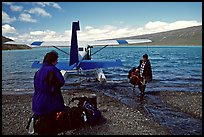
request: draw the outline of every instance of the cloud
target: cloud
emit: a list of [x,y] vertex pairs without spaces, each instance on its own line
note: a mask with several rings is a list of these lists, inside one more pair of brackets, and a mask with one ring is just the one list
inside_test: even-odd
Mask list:
[[[178,21],[170,23],[166,22],[156,21],[149,21],[151,22],[147,22],[144,26],[140,27],[119,27],[108,25],[104,25],[103,27],[85,26],[81,26],[81,30],[77,32],[78,34],[78,40],[81,41],[88,41],[99,40],[117,38],[133,36],[134,36],[153,33],[178,29],[195,26],[202,25],[202,22],[192,21]],[[38,30],[36,31],[32,31],[26,34],[19,35],[18,38],[20,40],[29,40],[34,41],[38,40],[49,41],[71,41],[71,30],[65,30],[64,33],[59,34],[55,31],[51,30]]]
[[80,40],[84,41],[85,40],[90,40],[103,39],[108,37],[108,35],[110,36],[114,36],[116,34],[117,28],[117,27],[109,25],[105,25],[105,26],[97,28],[95,28],[92,26],[85,26],[85,29],[81,31],[78,32],[78,37],[79,35]]
[[40,35],[44,35],[44,32],[42,31],[33,31],[35,32],[30,32],[30,35],[35,35],[36,36]]
[[21,6],[11,5],[10,8],[12,11],[17,11],[18,12],[22,11],[23,7],[24,6]]
[[2,34],[15,33],[16,33],[16,29],[8,24],[4,24],[6,25],[2,25]]
[[16,2],[1,2],[6,5],[11,5],[15,3]]
[[[64,40],[64,36],[56,33],[55,31],[50,30],[46,30],[44,31],[31,31],[29,35],[33,37],[34,39],[35,37],[34,41],[37,39],[39,39],[43,41],[62,41],[63,40],[64,42],[63,38]],[[67,38],[66,39],[67,41]]]
[[169,23],[158,21],[154,21],[156,22],[149,21],[151,22],[148,22],[145,26],[146,29],[158,29],[162,28],[163,30],[163,26],[164,27]]
[[96,28],[92,26],[86,26],[84,30],[78,32],[79,40],[94,40],[109,39],[116,38],[133,36],[147,34],[154,33],[179,29],[195,26],[202,25],[202,22],[198,22],[193,20],[194,21],[176,21],[171,23],[158,21],[151,21],[147,23],[142,27],[129,27],[119,28],[114,26],[108,25],[98,28]]
[[54,2],[33,2],[43,7],[48,6],[55,7],[53,8],[61,9],[61,7],[59,6],[60,5]]
[[33,19],[30,14],[22,13],[21,15],[20,13],[19,19],[20,21],[25,22],[29,22],[34,23],[38,21],[34,19]]
[[[64,41],[66,40],[67,42],[67,36],[65,40],[65,35],[59,34],[58,35],[55,31],[49,30],[47,30],[43,31],[39,30],[37,31],[32,31],[28,33],[23,33],[19,35],[13,36],[12,39],[17,41],[19,42],[23,42],[31,44],[34,41]],[[8,36],[7,36],[7,37],[11,38]],[[2,29],[3,31],[3,26]]]
[[194,26],[202,25],[202,23],[200,22],[198,22],[194,20],[192,21],[178,21],[171,23],[166,26],[165,27],[166,30],[171,30],[184,28]]
[[61,8],[57,3],[53,2],[52,1],[52,5],[54,8],[61,9]]
[[16,19],[15,17],[10,17],[6,12],[2,11],[2,23],[11,23],[17,20]]
[[43,17],[51,17],[51,15],[43,9],[38,7],[34,8],[33,8],[28,11],[28,13],[32,14],[36,14]]
[[140,33],[154,33],[158,32],[167,31],[178,29],[186,28],[188,27],[202,25],[202,23],[201,22],[193,21],[178,21],[170,23],[158,21],[154,21],[156,22],[148,22],[145,26],[144,28],[141,28]]
[[55,31],[47,30],[45,31],[34,31],[30,32],[30,35],[39,36],[43,36],[52,35],[52,36],[56,34],[56,32]]
[[40,41],[40,39],[36,39],[34,36],[27,34],[29,33],[25,33],[20,35],[19,35],[17,39],[19,39],[17,40],[23,42],[28,43],[32,43],[34,41]]

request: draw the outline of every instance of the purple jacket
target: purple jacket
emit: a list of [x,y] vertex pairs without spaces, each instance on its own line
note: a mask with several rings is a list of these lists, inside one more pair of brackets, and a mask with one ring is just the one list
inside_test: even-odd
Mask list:
[[34,80],[34,90],[35,88],[34,94],[32,98],[32,109],[34,113],[35,114],[39,115],[43,115],[55,113],[55,112],[64,110],[65,108],[63,97],[60,89],[64,84],[65,82],[63,77],[59,70],[53,65],[45,62],[39,70],[35,73]]

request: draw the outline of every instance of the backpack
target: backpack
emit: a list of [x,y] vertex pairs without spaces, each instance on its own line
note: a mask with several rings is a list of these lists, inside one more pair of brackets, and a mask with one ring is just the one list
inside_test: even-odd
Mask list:
[[130,83],[133,85],[140,85],[140,77],[136,75],[134,77],[133,75],[130,79]]
[[99,121],[101,117],[101,113],[90,101],[86,100],[85,102],[84,100],[83,108],[84,120],[86,124],[91,125],[96,125]]
[[[96,106],[93,101],[90,100],[86,97],[80,97],[78,98],[74,98],[70,101],[76,100],[80,100],[79,101],[76,108],[75,106],[70,108],[71,107],[65,107],[67,108],[63,111],[58,112],[54,114],[48,115],[40,115],[42,116],[36,115],[34,114],[30,119],[26,128],[28,131],[32,123],[34,126],[34,133],[43,134],[54,134],[61,133],[65,131],[71,130],[78,129],[85,125],[85,124],[89,125],[93,125],[97,124],[102,116],[100,111]],[[34,118],[34,123],[31,122],[31,119]]]
[[73,99],[76,100],[76,99],[79,100],[78,107],[79,108],[82,110],[82,115],[84,123],[88,125],[94,125],[98,124],[100,119],[101,119],[102,116],[100,111],[97,107],[96,104],[96,100],[91,99],[86,97],[77,97]]
[[[67,131],[81,128],[84,124],[84,122],[82,118],[82,110],[77,107],[70,107],[72,108],[67,107],[64,111],[61,111],[54,114],[48,115],[36,115],[34,114],[30,119],[26,128],[28,131],[29,129],[29,127],[33,125],[30,124],[33,124],[34,128],[34,133],[43,134],[52,135],[60,133]],[[34,123],[31,122],[31,119],[34,118]]]
[[129,70],[128,75],[129,80],[132,76],[136,75],[136,68],[134,66],[133,68]]
[[133,85],[139,85],[141,80],[139,76],[139,71],[136,72],[136,68],[134,67],[129,71],[128,76],[128,78],[131,80],[129,82]]
[[81,110],[77,107],[72,107],[65,110],[66,111],[59,112],[57,116],[56,116],[57,132],[58,133],[64,132],[65,131],[77,129],[81,128],[84,124],[82,117],[82,110]]

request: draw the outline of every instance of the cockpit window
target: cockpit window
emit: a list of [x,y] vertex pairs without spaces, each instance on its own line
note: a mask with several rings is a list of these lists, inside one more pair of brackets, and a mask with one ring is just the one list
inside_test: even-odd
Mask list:
[[78,48],[79,51],[83,51],[83,48]]

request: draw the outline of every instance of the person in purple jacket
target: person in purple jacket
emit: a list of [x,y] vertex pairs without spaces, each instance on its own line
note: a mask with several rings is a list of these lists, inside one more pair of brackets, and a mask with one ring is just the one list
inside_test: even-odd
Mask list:
[[[47,53],[44,57],[43,63],[40,69],[35,73],[34,80],[34,94],[32,98],[32,109],[35,115],[39,117],[43,117],[49,119],[54,119],[57,112],[63,111],[66,109],[63,98],[60,88],[64,85],[65,82],[63,77],[59,69],[55,66],[57,63],[58,57],[58,53],[54,51],[50,51],[52,52]],[[54,132],[54,129],[50,128],[48,129],[51,130],[46,132]],[[52,125],[56,123],[50,123]],[[52,120],[49,121],[52,122]]]

